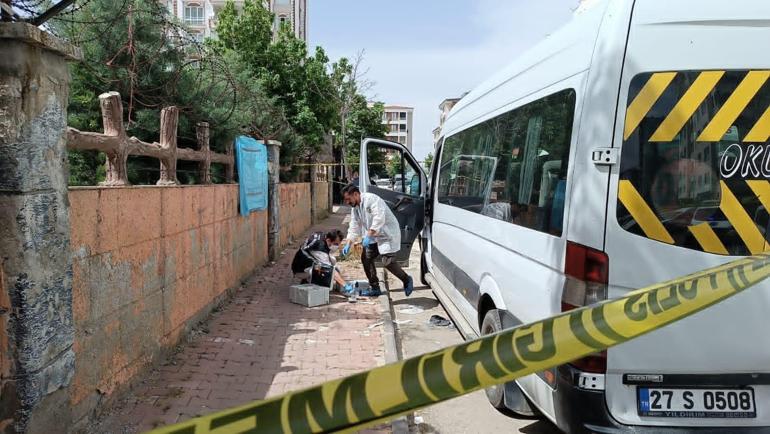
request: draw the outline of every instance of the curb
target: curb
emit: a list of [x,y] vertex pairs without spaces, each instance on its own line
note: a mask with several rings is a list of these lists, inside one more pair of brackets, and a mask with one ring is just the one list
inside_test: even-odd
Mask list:
[[[383,320],[383,337],[386,363],[389,364],[397,362],[403,358],[396,340],[396,330],[393,323],[394,313],[390,296],[387,270],[383,270],[383,282],[386,290],[383,296],[379,297],[381,305],[381,313]],[[409,434],[409,424],[406,416],[402,416],[390,422],[393,434]]]

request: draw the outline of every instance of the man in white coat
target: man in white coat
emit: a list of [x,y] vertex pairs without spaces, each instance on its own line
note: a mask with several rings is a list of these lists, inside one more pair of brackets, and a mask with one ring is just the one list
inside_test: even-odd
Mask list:
[[395,254],[401,249],[401,239],[400,226],[395,216],[386,203],[377,195],[370,193],[361,193],[356,185],[352,184],[343,188],[343,198],[346,204],[352,207],[351,216],[343,255],[348,254],[354,241],[358,238],[363,238],[362,244],[364,248],[361,259],[364,270],[371,286],[371,290],[360,295],[377,297],[382,294],[380,287],[375,265],[376,260],[380,255],[386,269],[403,282],[405,294],[409,297],[413,290],[413,279],[396,263]]

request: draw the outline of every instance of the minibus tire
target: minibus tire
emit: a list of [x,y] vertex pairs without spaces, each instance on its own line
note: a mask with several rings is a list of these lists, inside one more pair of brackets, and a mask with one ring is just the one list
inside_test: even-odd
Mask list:
[[[500,318],[500,315],[497,309],[491,309],[485,314],[481,328],[481,336],[495,333],[503,330]],[[495,408],[502,411],[506,409],[505,405],[504,392],[505,390],[504,385],[498,385],[485,389],[485,393],[491,405]]]
[[[507,416],[519,419],[530,419],[537,418],[541,415],[532,405],[515,382],[508,385],[500,385],[485,389],[485,393],[491,405],[496,409]],[[503,330],[500,312],[498,309],[490,309],[485,315],[481,327],[481,336],[495,333]],[[507,406],[505,396],[506,390],[515,394],[508,397],[514,402],[515,409]]]

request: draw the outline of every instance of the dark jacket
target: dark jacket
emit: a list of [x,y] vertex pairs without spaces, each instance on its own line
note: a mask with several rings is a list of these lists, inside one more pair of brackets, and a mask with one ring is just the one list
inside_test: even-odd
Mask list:
[[325,240],[325,234],[322,232],[317,232],[310,235],[310,236],[296,253],[292,263],[292,272],[296,274],[298,273],[302,273],[308,268],[315,264],[316,260],[310,252],[322,252],[327,254],[331,253],[329,248]]

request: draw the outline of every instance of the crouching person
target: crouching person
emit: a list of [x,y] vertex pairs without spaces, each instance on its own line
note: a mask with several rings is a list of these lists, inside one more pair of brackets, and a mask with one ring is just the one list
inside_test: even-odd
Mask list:
[[316,283],[313,279],[313,269],[317,264],[332,274],[332,280],[336,285],[338,290],[348,292],[351,290],[351,285],[347,284],[336,266],[336,258],[332,255],[339,250],[340,244],[343,238],[343,233],[337,230],[325,233],[321,232],[312,233],[296,253],[291,266],[293,274],[303,274],[304,276],[302,283]]

